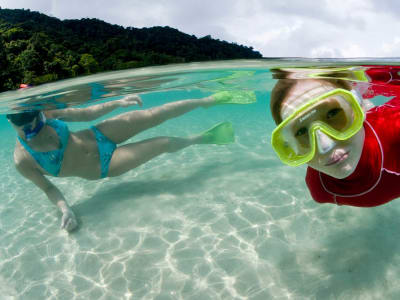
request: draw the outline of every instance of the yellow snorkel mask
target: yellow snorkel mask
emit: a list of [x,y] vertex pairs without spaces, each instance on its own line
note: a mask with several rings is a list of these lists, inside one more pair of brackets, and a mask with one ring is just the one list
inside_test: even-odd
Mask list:
[[337,140],[346,140],[353,136],[362,128],[365,117],[365,114],[359,103],[360,99],[355,98],[357,93],[342,89],[335,89],[312,99],[303,105],[284,120],[277,127],[272,133],[271,142],[273,148],[283,163],[292,166],[298,166],[308,162],[313,159],[316,151],[317,137],[321,132]]

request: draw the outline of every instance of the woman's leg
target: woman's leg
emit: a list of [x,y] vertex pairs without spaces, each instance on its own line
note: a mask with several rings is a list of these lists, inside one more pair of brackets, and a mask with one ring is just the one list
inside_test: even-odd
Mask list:
[[127,112],[106,120],[96,125],[97,128],[107,137],[116,144],[122,143],[133,136],[147,129],[160,124],[165,121],[179,116],[199,107],[208,107],[214,104],[215,100],[210,97],[205,98],[178,101],[140,111],[135,111]]
[[161,154],[175,152],[191,145],[204,143],[201,135],[193,137],[186,138],[168,137],[159,137],[148,139],[142,141],[121,146],[115,150],[109,165],[108,174],[109,177],[118,176],[130,170],[135,168],[144,163]]

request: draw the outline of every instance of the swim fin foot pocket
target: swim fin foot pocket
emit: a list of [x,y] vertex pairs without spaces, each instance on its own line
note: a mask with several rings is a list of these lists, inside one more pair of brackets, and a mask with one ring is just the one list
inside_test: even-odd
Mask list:
[[216,93],[211,96],[215,100],[215,104],[249,104],[257,102],[255,93],[251,91],[222,91],[217,93]]
[[232,143],[235,141],[234,132],[231,122],[222,122],[215,125],[201,134],[203,141],[203,143],[208,144],[224,145]]

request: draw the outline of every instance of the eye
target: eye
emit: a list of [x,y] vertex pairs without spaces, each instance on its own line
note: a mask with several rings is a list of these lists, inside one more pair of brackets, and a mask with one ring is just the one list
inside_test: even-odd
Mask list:
[[335,108],[330,110],[329,110],[327,114],[327,119],[328,119],[332,118],[338,114],[343,110],[339,108]]
[[303,127],[299,129],[295,134],[296,137],[301,136],[307,133],[307,128],[305,127]]

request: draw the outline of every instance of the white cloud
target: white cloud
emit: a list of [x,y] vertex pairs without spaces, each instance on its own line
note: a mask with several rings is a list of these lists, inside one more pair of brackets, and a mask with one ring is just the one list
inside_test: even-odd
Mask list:
[[341,56],[339,55],[337,50],[329,47],[327,46],[321,46],[311,49],[311,55],[312,57],[327,58],[333,58]]
[[398,36],[396,36],[393,40],[392,42],[387,43],[383,43],[382,48],[383,53],[384,53],[389,56],[393,53],[398,49],[400,49],[400,37]]
[[367,55],[367,50],[363,48],[360,45],[353,43],[351,44],[344,45],[342,49],[341,50],[341,56],[344,57],[366,57]]
[[400,11],[400,2],[387,0],[351,0],[343,1],[319,0],[281,0],[277,1],[247,0],[157,0],[95,0],[0,0],[0,6],[4,8],[28,8],[52,15],[62,19],[69,18],[95,17],[110,23],[136,27],[171,26],[189,34],[193,34],[199,37],[209,34],[215,38],[226,40],[253,47],[265,56],[301,56],[310,57],[322,56],[327,57],[400,56],[399,43],[393,36],[393,31],[400,27],[400,22],[397,16]]

